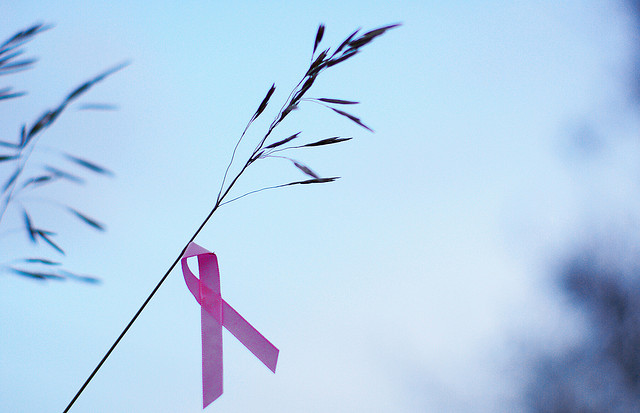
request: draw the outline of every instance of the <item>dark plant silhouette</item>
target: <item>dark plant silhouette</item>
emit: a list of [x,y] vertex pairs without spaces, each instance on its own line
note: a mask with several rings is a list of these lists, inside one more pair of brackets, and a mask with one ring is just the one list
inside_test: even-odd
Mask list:
[[[565,257],[557,272],[558,289],[585,320],[586,330],[583,337],[564,349],[554,352],[535,351],[529,361],[530,372],[525,394],[525,405],[530,411],[555,413],[640,412],[640,255],[637,247],[639,238],[625,225],[624,229],[616,228],[595,237],[598,241],[577,247],[572,254]],[[640,1],[630,0],[624,3],[625,9],[633,18],[633,36],[637,40],[640,33]],[[636,55],[629,90],[638,98],[640,48],[636,46]]]
[[[57,107],[46,111],[31,124],[23,123],[17,141],[0,140],[0,146],[4,149],[0,155],[0,161],[10,172],[0,187],[0,227],[7,236],[7,210],[12,209],[20,210],[23,219],[22,226],[28,238],[35,244],[42,243],[44,253],[35,257],[10,258],[5,256],[5,264],[0,268],[6,272],[39,280],[56,279],[73,279],[89,282],[97,282],[97,278],[84,275],[79,275],[65,269],[59,259],[50,258],[48,253],[52,252],[59,256],[65,252],[50,225],[37,222],[29,212],[29,201],[23,196],[58,181],[66,181],[75,184],[83,184],[84,180],[75,169],[103,175],[112,175],[109,170],[92,162],[72,154],[61,152],[52,152],[45,164],[34,164],[29,162],[41,136],[69,106],[86,93],[93,86],[126,65],[121,64],[98,75],[72,90]],[[21,57],[24,53],[23,45],[51,26],[37,24],[25,30],[19,32],[0,45],[0,75],[15,73],[32,67],[37,59]],[[104,226],[96,220],[68,205],[49,202],[95,230],[104,231]],[[27,92],[13,92],[12,87],[0,88],[0,104],[7,105],[10,100],[24,96]],[[109,106],[93,105],[82,109],[104,109]]]
[[592,247],[584,247],[567,260],[560,273],[559,280],[561,289],[585,318],[587,323],[587,332],[584,339],[557,353],[538,353],[533,359],[531,375],[526,395],[526,402],[532,412],[640,412],[640,260],[635,254],[628,256],[624,249],[617,249],[606,243]]

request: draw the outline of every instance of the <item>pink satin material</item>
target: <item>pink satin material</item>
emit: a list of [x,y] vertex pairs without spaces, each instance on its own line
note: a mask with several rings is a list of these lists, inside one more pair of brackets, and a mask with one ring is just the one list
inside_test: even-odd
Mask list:
[[[221,297],[219,271],[216,255],[194,243],[190,243],[181,260],[182,271],[188,288],[201,306],[202,364],[203,388],[203,408],[205,408],[223,393],[222,326],[226,328],[264,364],[275,373],[279,350],[252,326]],[[187,264],[187,258],[197,256],[199,268],[199,279],[191,272]]]

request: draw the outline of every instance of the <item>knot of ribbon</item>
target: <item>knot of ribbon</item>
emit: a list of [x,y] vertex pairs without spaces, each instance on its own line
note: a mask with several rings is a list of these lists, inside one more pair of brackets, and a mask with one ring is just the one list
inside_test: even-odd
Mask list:
[[[188,288],[201,307],[202,365],[203,409],[223,394],[222,326],[226,328],[266,366],[275,373],[279,350],[250,324],[221,297],[219,269],[216,255],[194,243],[190,243],[181,259],[182,272]],[[198,258],[199,279],[192,273],[187,264],[187,259],[194,256]]]

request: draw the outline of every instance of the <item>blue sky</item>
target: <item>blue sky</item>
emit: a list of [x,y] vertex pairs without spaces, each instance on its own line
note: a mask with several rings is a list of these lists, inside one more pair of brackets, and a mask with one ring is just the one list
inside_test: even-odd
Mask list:
[[[70,109],[42,137],[41,145],[68,151],[110,167],[116,178],[91,177],[85,188],[61,184],[47,192],[108,224],[107,234],[97,234],[43,205],[37,212],[42,222],[54,222],[67,251],[66,267],[102,277],[100,286],[69,282],[40,283],[6,274],[0,275],[0,400],[7,411],[62,411],[212,207],[234,144],[272,82],[276,83],[275,103],[252,127],[238,156],[245,156],[307,67],[318,23],[326,24],[325,45],[334,47],[358,26],[367,30],[391,23],[404,23],[365,48],[359,56],[325,73],[311,91],[311,96],[358,100],[363,103],[350,110],[376,131],[375,135],[310,102],[285,123],[277,138],[302,130],[307,139],[353,135],[352,141],[299,154],[298,158],[323,176],[342,176],[336,183],[266,191],[220,208],[196,241],[219,255],[223,297],[281,350],[277,374],[273,375],[232,336],[225,333],[225,393],[208,411],[320,412],[511,411],[518,403],[514,342],[529,336],[543,337],[559,330],[573,334],[564,323],[571,318],[545,288],[549,261],[561,253],[586,217],[629,196],[624,175],[633,160],[625,156],[636,144],[623,141],[596,164],[566,158],[572,135],[587,118],[597,131],[626,134],[633,126],[623,122],[626,69],[632,45],[621,6],[596,2],[391,2],[330,1],[320,2],[149,2],[24,1],[0,4],[0,34],[4,38],[37,21],[56,24],[26,47],[40,59],[35,69],[1,79],[30,95],[2,105],[0,133],[13,139],[23,121],[32,121],[81,82],[125,59],[133,63],[90,91],[81,101],[117,104],[119,111],[95,112]],[[199,309],[176,269],[75,404],[73,411],[201,411]],[[261,187],[305,178],[290,163],[267,160],[241,179],[238,194]],[[22,234],[0,237],[0,248],[11,258],[31,248]],[[0,229],[8,232],[19,225],[19,210]]]

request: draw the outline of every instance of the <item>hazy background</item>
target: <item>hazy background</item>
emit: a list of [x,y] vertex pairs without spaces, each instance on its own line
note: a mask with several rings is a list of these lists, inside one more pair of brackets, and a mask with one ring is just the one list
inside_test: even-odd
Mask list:
[[[0,104],[0,137],[15,140],[22,122],[31,122],[83,81],[128,58],[133,64],[95,87],[81,101],[116,104],[120,110],[100,112],[70,109],[42,137],[39,145],[63,149],[110,167],[116,178],[91,177],[85,188],[56,183],[56,195],[108,225],[107,234],[96,233],[53,210],[41,209],[40,220],[53,222],[67,251],[66,267],[102,278],[99,286],[68,281],[40,283],[11,274],[0,275],[0,404],[5,411],[62,411],[174,259],[211,207],[235,142],[271,84],[276,83],[274,102],[246,137],[245,156],[307,67],[318,23],[326,24],[325,44],[335,46],[356,28],[372,29],[390,23],[404,23],[369,45],[355,58],[324,73],[309,95],[362,101],[350,110],[376,131],[375,135],[311,102],[286,121],[276,139],[303,129],[308,139],[339,135],[355,136],[351,142],[300,153],[299,158],[323,176],[343,176],[334,184],[277,189],[246,198],[219,210],[196,241],[219,255],[224,298],[281,350],[278,369],[274,376],[230,334],[225,333],[225,392],[209,411],[322,412],[515,411],[523,409],[524,349],[533,343],[553,348],[580,335],[580,320],[549,282],[555,263],[593,229],[613,221],[626,228],[636,225],[629,212],[638,206],[638,117],[629,93],[636,40],[633,19],[623,2],[425,2],[241,2],[152,2],[23,1],[0,3],[0,37],[4,39],[37,21],[56,24],[26,47],[41,60],[33,70],[0,79],[30,95]],[[75,404],[72,412],[201,411],[200,310],[176,269]],[[291,164],[269,160],[259,164],[238,183],[238,194],[267,185],[305,178]],[[30,246],[20,232],[0,237],[0,249],[12,258]],[[18,213],[14,223],[3,222],[2,232],[21,226]]]

